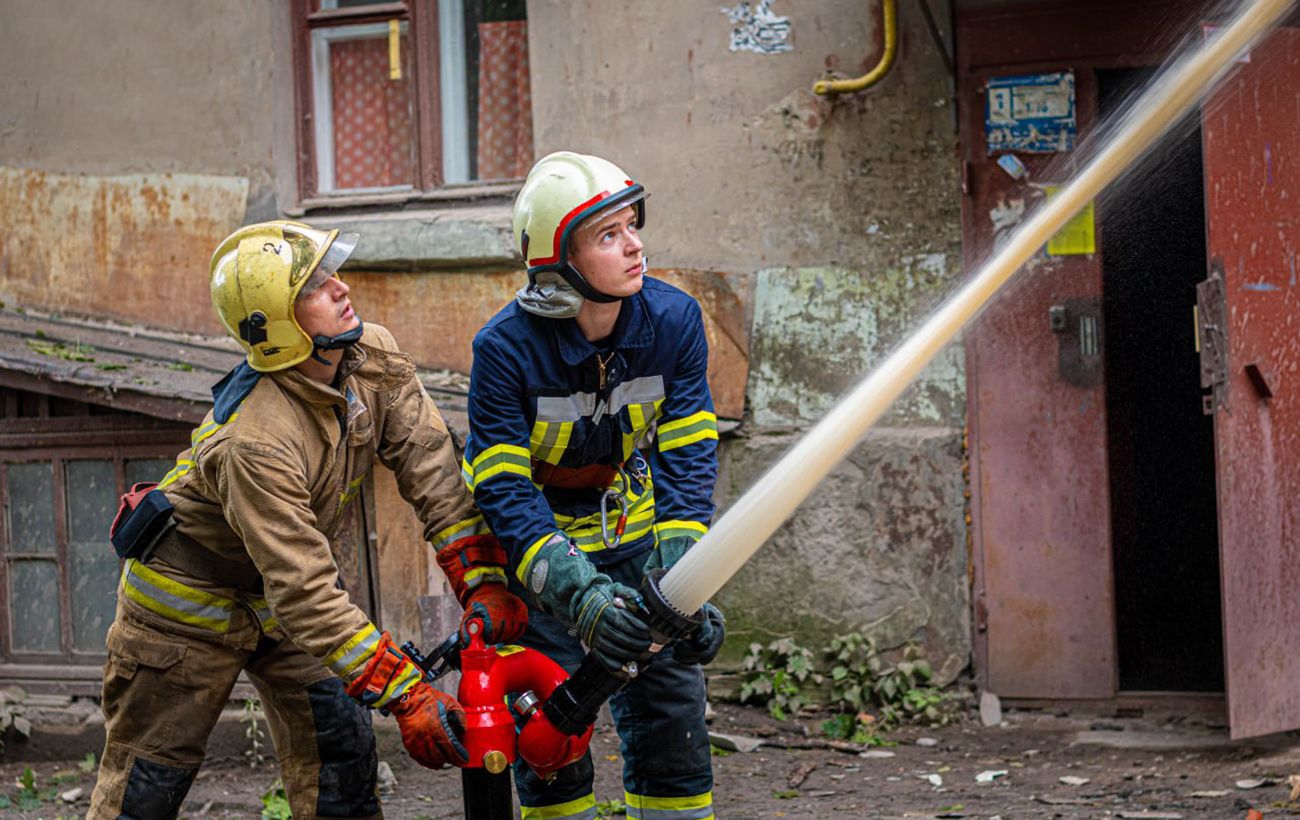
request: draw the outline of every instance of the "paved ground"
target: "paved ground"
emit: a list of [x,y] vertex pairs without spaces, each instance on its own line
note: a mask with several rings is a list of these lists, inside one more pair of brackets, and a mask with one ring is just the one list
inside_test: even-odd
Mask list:
[[[797,747],[818,745],[815,717],[780,723],[757,710],[721,704],[712,725],[717,732],[760,740],[765,744],[750,753],[717,753],[715,763],[718,818],[946,817],[993,818],[1246,818],[1252,808],[1272,818],[1300,814],[1300,804],[1289,803],[1288,777],[1300,772],[1300,737],[1278,736],[1233,745],[1213,718],[1137,718],[1011,710],[1000,726],[984,727],[973,714],[957,725],[931,730],[906,729],[895,734],[899,746],[867,752]],[[11,738],[0,760],[0,793],[4,817],[46,818],[83,816],[95,776],[76,765],[103,737],[92,725],[42,727],[28,743]],[[181,817],[244,818],[260,816],[263,795],[277,778],[273,760],[249,767],[247,726],[234,711],[215,736],[210,756],[185,805]],[[459,777],[453,771],[431,772],[413,765],[402,752],[393,726],[380,726],[381,756],[392,766],[397,782],[385,799],[386,815],[401,818],[454,818],[462,816]],[[620,799],[618,742],[611,728],[601,727],[593,743],[598,769],[598,800]],[[31,766],[39,802],[20,809],[19,775]],[[75,799],[64,803],[57,792]]]

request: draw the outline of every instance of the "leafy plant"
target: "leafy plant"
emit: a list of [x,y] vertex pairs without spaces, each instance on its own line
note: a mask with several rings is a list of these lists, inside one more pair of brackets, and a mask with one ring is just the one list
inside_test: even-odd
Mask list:
[[616,799],[597,802],[595,806],[596,817],[626,816],[627,808],[623,801]]
[[260,725],[259,718],[265,719],[260,702],[257,698],[247,698],[244,702],[241,719],[248,723],[245,734],[249,741],[251,747],[243,753],[249,760],[250,769],[258,767],[265,759],[264,747],[266,747],[265,734]]
[[79,769],[84,773],[89,774],[95,772],[97,765],[96,754],[92,751],[87,753],[84,759],[77,764]]
[[806,690],[821,684],[823,677],[814,667],[815,657],[812,651],[797,644],[790,638],[783,638],[772,642],[765,647],[757,643],[751,644],[743,665],[744,680],[740,693],[740,702],[754,702],[766,705],[770,714],[780,720],[787,719],[811,702]]
[[36,787],[35,773],[30,766],[25,766],[18,782],[20,789],[18,795],[18,805],[21,809],[30,810],[38,808],[41,804],[42,798]]
[[262,820],[291,820],[292,814],[282,782],[277,779],[272,785],[268,791],[261,796],[263,807],[261,814]]
[[752,644],[743,664],[743,679],[739,695],[741,702],[764,704],[775,718],[785,719],[807,706],[823,705],[836,713],[822,723],[823,734],[863,745],[892,745],[883,734],[904,723],[920,723],[932,727],[950,722],[956,710],[950,697],[932,683],[933,669],[918,647],[909,644],[895,660],[881,652],[873,639],[857,632],[834,637],[818,656],[786,637],[766,645]]

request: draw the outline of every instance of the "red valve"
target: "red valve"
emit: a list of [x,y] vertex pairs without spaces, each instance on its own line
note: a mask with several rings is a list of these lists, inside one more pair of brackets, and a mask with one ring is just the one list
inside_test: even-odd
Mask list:
[[[489,646],[484,643],[482,622],[475,619],[468,621],[469,645],[460,650],[461,680],[457,697],[466,712],[465,747],[469,754],[468,768],[483,768],[496,775],[520,757],[543,778],[580,758],[587,749],[592,733],[590,726],[582,736],[567,735],[554,727],[539,707],[568,676],[560,665],[536,650],[514,645]],[[507,706],[507,696],[515,696],[515,709],[527,720],[517,733],[515,717]]]

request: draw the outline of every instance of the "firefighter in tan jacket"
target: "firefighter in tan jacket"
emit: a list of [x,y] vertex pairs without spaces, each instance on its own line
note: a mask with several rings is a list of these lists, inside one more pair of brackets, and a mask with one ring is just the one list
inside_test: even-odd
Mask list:
[[103,694],[107,739],[89,818],[175,818],[203,758],[206,741],[241,671],[247,672],[263,701],[294,817],[381,817],[376,790],[377,757],[368,706],[395,714],[407,750],[418,762],[434,768],[466,761],[457,733],[465,715],[454,699],[431,688],[386,632],[378,630],[342,589],[330,545],[344,512],[376,459],[393,471],[403,498],[414,508],[463,607],[486,623],[490,642],[510,642],[523,631],[527,609],[505,589],[504,552],[488,532],[463,483],[449,434],[415,374],[415,367],[384,328],[362,324],[350,307],[348,288],[335,274],[356,239],[289,221],[243,227],[216,248],[211,273],[212,300],[223,323],[249,356],[214,388],[215,408],[192,434],[192,444],[159,485],[174,508],[174,527],[143,560],[126,560],[115,621],[109,632]]

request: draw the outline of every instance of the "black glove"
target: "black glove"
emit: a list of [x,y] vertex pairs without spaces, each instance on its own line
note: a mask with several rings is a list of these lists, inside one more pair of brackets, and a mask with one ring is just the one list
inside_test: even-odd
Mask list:
[[702,608],[705,617],[703,623],[692,633],[673,642],[674,660],[685,665],[706,665],[716,657],[724,642],[725,636],[725,618],[719,609],[707,601]]

